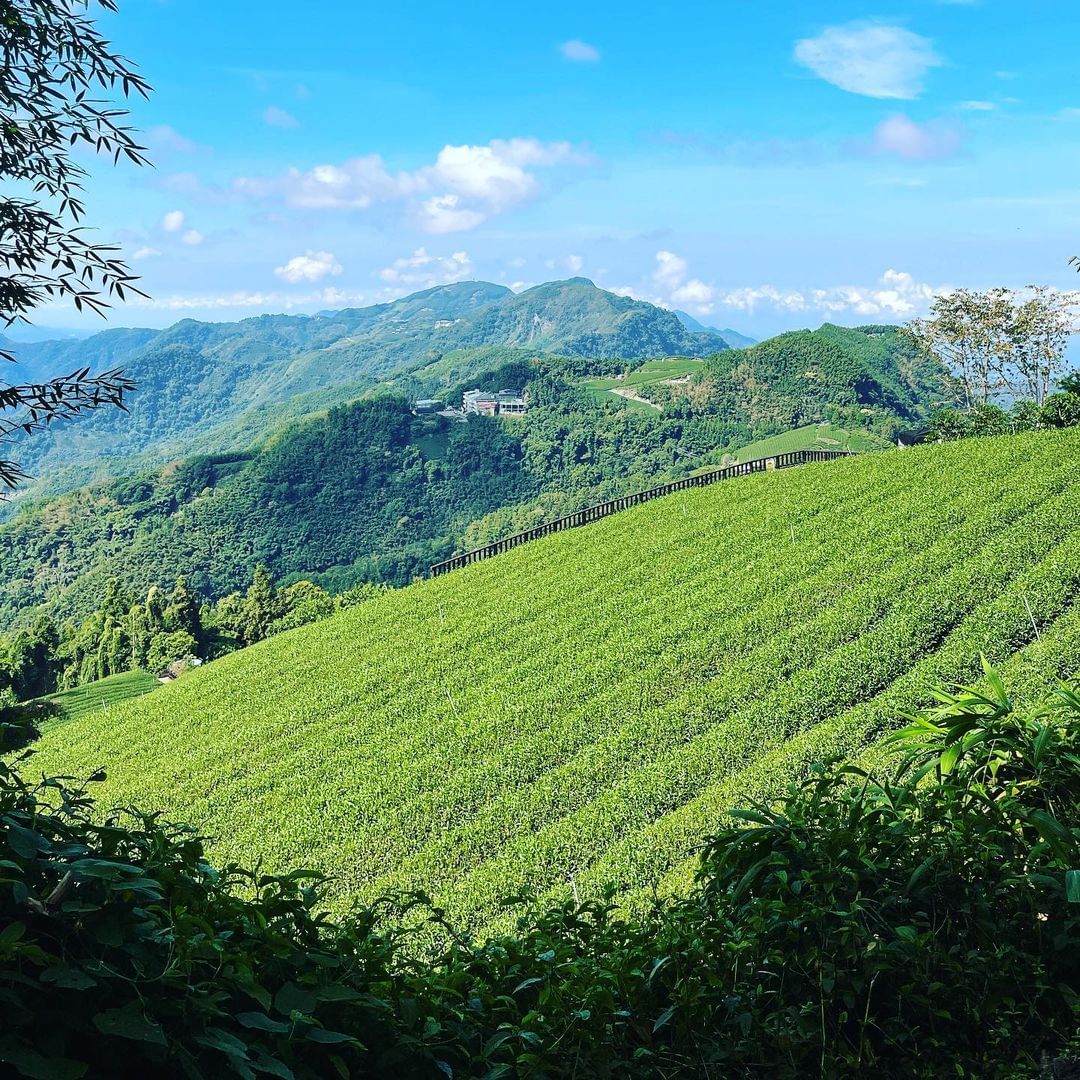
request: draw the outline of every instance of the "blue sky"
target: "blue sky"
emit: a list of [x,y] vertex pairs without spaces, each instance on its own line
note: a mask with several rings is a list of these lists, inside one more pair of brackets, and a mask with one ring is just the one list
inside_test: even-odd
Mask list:
[[[684,3],[673,9],[631,2],[516,4],[281,3],[276,0],[122,0],[120,13],[101,22],[156,87],[152,100],[133,109],[157,167],[152,172],[95,164],[87,204],[104,237],[118,237],[153,299],[113,313],[114,324],[164,325],[182,317],[230,319],[265,311],[308,311],[376,302],[445,281],[478,278],[522,286],[574,274],[757,336],[820,322],[900,321],[923,311],[937,288],[1038,283],[1074,286],[1067,256],[1080,252],[1080,91],[1075,55],[1080,13],[1073,3],[927,0],[882,6],[853,3]],[[75,325],[64,311],[46,311],[41,322]]]

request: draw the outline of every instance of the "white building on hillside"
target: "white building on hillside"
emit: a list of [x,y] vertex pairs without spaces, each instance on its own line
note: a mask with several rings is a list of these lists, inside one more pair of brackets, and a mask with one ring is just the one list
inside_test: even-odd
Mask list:
[[514,389],[503,389],[496,394],[476,389],[465,392],[463,396],[462,410],[465,414],[492,415],[525,415],[528,407],[527,400],[522,391]]

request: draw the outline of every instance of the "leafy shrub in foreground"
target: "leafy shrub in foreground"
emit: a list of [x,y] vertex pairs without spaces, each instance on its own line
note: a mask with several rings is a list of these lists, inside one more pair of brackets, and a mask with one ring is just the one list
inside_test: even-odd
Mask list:
[[370,908],[339,924],[317,914],[319,881],[301,872],[277,878],[206,865],[199,838],[152,815],[130,813],[94,823],[86,795],[52,779],[33,789],[10,767],[0,765],[0,1058],[9,1074],[33,1077],[127,1076],[662,1077],[689,1076],[1034,1076],[1043,1057],[1059,1052],[1077,1028],[1080,957],[1080,911],[1066,896],[1080,859],[1080,694],[1064,687],[1039,708],[1018,712],[992,671],[985,691],[948,696],[897,736],[901,748],[895,778],[879,781],[849,766],[819,766],[777,804],[740,811],[706,846],[692,894],[626,920],[608,903],[527,910],[514,933],[480,944],[457,937],[428,909],[450,943],[424,960],[408,937]]

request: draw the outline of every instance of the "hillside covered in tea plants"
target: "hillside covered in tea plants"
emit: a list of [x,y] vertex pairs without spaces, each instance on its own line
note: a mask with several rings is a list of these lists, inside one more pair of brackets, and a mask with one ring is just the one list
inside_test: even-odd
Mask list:
[[45,734],[24,770],[80,776],[105,768],[100,802],[157,807],[213,837],[213,857],[276,868],[312,867],[333,875],[328,902],[338,910],[396,889],[426,889],[459,924],[498,925],[501,897],[527,889],[543,896],[594,895],[610,881],[631,904],[656,888],[682,890],[696,849],[731,805],[778,790],[824,756],[857,756],[907,709],[928,703],[932,685],[975,679],[982,653],[1016,686],[1045,686],[1080,669],[1080,430],[898,450],[749,478],[678,494],[395,593],[207,665],[147,697],[71,721]]

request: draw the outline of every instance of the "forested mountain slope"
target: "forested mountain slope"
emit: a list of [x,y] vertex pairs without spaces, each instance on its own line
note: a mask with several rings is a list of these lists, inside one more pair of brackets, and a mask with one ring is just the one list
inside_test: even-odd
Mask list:
[[712,355],[689,383],[662,388],[666,392],[649,396],[661,403],[700,405],[705,403],[718,414],[742,416],[751,424],[770,424],[789,429],[822,416],[823,404],[843,401],[849,408],[915,419],[931,401],[949,400],[950,392],[941,367],[905,342],[894,326],[868,326],[852,329],[825,324],[816,331],[802,330],[783,334],[743,349],[733,349]]
[[521,468],[521,443],[492,419],[480,418],[469,424],[426,424],[413,417],[405,400],[386,397],[335,409],[327,416],[285,431],[258,452],[192,456],[167,469],[63,495],[0,525],[0,623],[30,625],[41,604],[52,617],[84,616],[97,607],[112,578],[140,595],[183,574],[200,594],[215,599],[248,586],[257,565],[268,565],[276,578],[349,567],[338,589],[365,580],[405,583],[454,546],[452,538],[478,516],[537,494],[538,486]]
[[32,491],[66,491],[96,476],[126,474],[196,447],[211,451],[244,447],[244,440],[280,423],[282,408],[307,397],[310,410],[353,399],[380,382],[438,362],[447,352],[513,346],[599,358],[615,356],[631,359],[674,352],[711,353],[727,347],[717,335],[690,333],[670,311],[602,291],[583,278],[534,287],[516,296],[506,287],[482,282],[466,282],[436,287],[390,303],[307,316],[267,315],[232,323],[204,323],[186,319],[163,331],[116,329],[79,341],[12,344],[22,380],[42,379],[88,366],[95,371],[121,367],[137,385],[128,414],[103,409],[17,445],[14,456],[41,481]]
[[687,331],[674,312],[599,289],[587,278],[574,278],[538,285],[483,311],[470,323],[456,330],[454,336],[460,345],[503,344],[590,358],[643,358],[676,354],[689,355],[718,352],[728,346],[716,333]]
[[681,888],[691,852],[733,802],[778,789],[823,755],[856,754],[904,710],[924,701],[933,683],[975,679],[981,653],[999,666],[1009,686],[1045,685],[1080,668],[1080,430],[891,451],[730,482],[666,498],[398,592],[214,662],[148,697],[47,733],[28,767],[35,773],[81,775],[105,767],[104,802],[160,807],[214,836],[214,856],[279,869],[310,865],[333,874],[334,905],[400,888],[425,888],[458,919],[491,926],[501,897],[520,890],[591,895],[610,880],[630,899],[653,887]]

